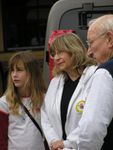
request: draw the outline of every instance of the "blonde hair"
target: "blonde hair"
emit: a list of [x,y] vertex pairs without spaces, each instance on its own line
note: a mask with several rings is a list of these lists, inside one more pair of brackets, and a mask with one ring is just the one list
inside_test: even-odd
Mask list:
[[46,87],[40,70],[38,61],[36,57],[32,54],[33,53],[29,51],[25,51],[23,52],[18,52],[12,56],[10,60],[9,61],[9,66],[8,83],[7,88],[5,93],[6,95],[6,99],[9,105],[10,111],[14,114],[19,114],[19,110],[18,112],[19,106],[19,101],[21,100],[18,93],[16,88],[13,83],[11,76],[11,73],[14,68],[15,65],[16,67],[18,63],[21,62],[23,63],[26,71],[29,75],[29,78],[27,82],[26,80],[25,87],[27,90],[28,88],[30,92],[30,96],[32,104],[32,109],[34,113],[36,109],[41,107],[43,100],[44,93],[46,92]]
[[[53,54],[55,50],[60,51],[64,51],[70,54],[73,58],[73,68],[75,71],[76,73],[76,71],[80,74],[82,73],[83,69],[87,66],[94,64],[96,63],[93,60],[87,56],[87,51],[83,43],[80,39],[79,36],[73,33],[65,33],[65,34],[57,36],[53,41],[50,46],[50,52],[51,56]],[[53,75],[55,76],[61,74],[59,73],[64,73],[65,75],[65,72],[61,72],[56,66],[54,66],[53,71]]]

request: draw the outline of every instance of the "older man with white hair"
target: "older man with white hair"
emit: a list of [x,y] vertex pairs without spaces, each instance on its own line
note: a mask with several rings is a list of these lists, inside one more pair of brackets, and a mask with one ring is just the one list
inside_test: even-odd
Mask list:
[[110,146],[113,147],[113,120],[112,122],[113,116],[113,15],[111,14],[107,14],[96,19],[90,23],[87,35],[88,51],[88,55],[94,58],[99,65],[99,66],[95,73],[94,73],[92,85],[89,94],[88,94],[86,103],[84,108],[83,115],[79,124],[79,137],[77,142],[78,148],[77,150],[108,150]]

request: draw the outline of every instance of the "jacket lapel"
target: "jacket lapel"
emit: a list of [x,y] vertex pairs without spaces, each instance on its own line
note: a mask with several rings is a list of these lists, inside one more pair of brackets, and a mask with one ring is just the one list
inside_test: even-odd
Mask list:
[[82,79],[83,81],[82,77],[79,81],[77,86],[72,96],[68,107],[67,116],[67,118],[69,114],[72,106],[73,106],[73,104],[77,98],[80,93],[81,93],[83,85]]
[[63,87],[64,83],[64,79],[63,76],[62,76],[59,81],[59,83],[57,89],[58,89],[56,93],[56,101],[55,99],[56,103],[56,107],[58,116],[59,114],[60,120],[61,118],[60,114],[61,110],[60,112],[60,107],[62,95]]
[[68,117],[74,102],[76,101],[74,100],[77,100],[78,95],[82,94],[83,91],[84,93],[84,88],[89,80],[93,75],[97,67],[98,66],[90,66],[92,67],[88,67],[84,70],[82,75],[76,88],[71,98],[68,109],[67,113],[67,117]]

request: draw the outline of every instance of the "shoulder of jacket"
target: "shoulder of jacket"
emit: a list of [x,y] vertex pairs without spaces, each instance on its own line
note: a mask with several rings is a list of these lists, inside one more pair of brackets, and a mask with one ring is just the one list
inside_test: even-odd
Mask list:
[[94,73],[98,67],[97,65],[91,65],[93,66],[89,66],[84,69],[84,73]]
[[83,72],[82,77],[84,80],[84,82],[86,82],[92,77],[95,72],[97,68],[97,66],[88,66],[90,67],[86,67]]
[[97,70],[99,69],[103,69],[107,70],[111,75],[113,79],[113,59],[110,60],[100,65],[97,69]]
[[0,110],[2,110],[8,113],[9,111],[8,104],[6,100],[6,96],[2,96],[0,99]]
[[1,98],[0,96],[0,101],[6,102],[7,104],[6,97],[4,94]]
[[62,74],[60,75],[59,75],[53,78],[50,83],[51,84],[59,82],[60,80],[64,80],[64,76]]

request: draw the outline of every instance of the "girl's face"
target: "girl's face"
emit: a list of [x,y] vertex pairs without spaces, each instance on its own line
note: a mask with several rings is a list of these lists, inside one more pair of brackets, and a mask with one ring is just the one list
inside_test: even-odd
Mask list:
[[24,87],[26,82],[28,78],[28,75],[26,70],[25,69],[24,65],[20,60],[15,66],[14,64],[13,70],[12,68],[11,75],[12,79],[15,86],[16,87],[19,89],[25,88]]

